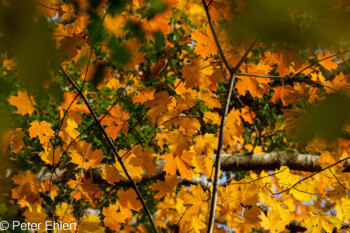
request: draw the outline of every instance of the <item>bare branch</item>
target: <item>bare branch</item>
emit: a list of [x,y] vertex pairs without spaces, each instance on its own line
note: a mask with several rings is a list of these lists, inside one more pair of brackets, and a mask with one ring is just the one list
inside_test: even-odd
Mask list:
[[[328,169],[340,163],[342,163],[350,159],[350,157],[340,160],[339,161],[324,168],[319,171],[312,174],[302,179],[295,183],[291,186],[290,187],[279,192],[272,192],[272,191],[268,189],[273,195],[278,195],[288,191],[294,188],[295,189],[296,189],[295,186],[312,177],[319,173]],[[299,189],[298,191],[300,191]]]
[[151,225],[154,231],[154,232],[158,232],[151,213],[146,204],[141,193],[140,192],[137,187],[129,173],[118,152],[116,147],[111,139],[108,135],[101,123],[98,119],[94,111],[91,106],[86,97],[82,92],[81,90],[72,80],[62,67],[61,66],[61,70],[67,79],[80,95],[87,106],[90,112],[101,131],[107,140],[107,141],[109,145],[113,151],[116,157],[124,172],[132,187],[135,191],[149,219]]
[[288,81],[300,83],[305,83],[310,85],[314,85],[320,87],[324,87],[332,90],[350,98],[350,95],[342,91],[327,85],[310,79],[304,78],[300,78],[293,76],[273,76],[263,75],[245,74],[239,73],[235,75],[238,76],[242,76],[255,77],[262,78],[279,79],[288,80]]
[[86,158],[91,148],[91,143],[88,147],[86,152],[84,156],[83,155],[83,159],[82,166],[80,170],[79,175],[75,189],[70,201],[67,207],[68,208],[66,208],[61,220],[62,221],[64,220],[68,210],[72,204],[74,200],[75,196],[77,193],[79,186],[81,182],[83,172],[85,163],[86,162]]
[[210,207],[210,211],[208,227],[208,233],[212,233],[215,222],[215,213],[217,201],[217,194],[219,185],[220,167],[221,156],[223,148],[223,142],[225,129],[226,119],[228,113],[231,97],[233,90],[235,82],[235,76],[237,71],[248,55],[256,43],[258,39],[255,39],[237,64],[233,69],[232,66],[226,59],[217,37],[210,15],[208,7],[206,4],[205,0],[202,1],[208,20],[214,39],[219,51],[220,55],[229,71],[230,75],[230,79],[228,89],[227,87],[227,92],[221,120],[217,152],[215,162],[216,160],[215,167],[215,173],[213,185],[213,193],[211,202]]
[[224,52],[221,46],[217,36],[215,30],[211,17],[209,12],[208,5],[207,5],[205,0],[202,0],[203,5],[207,16],[209,25],[211,29],[212,33],[214,39],[219,52],[220,56],[226,67],[229,71],[231,75],[232,74],[234,69],[230,63],[229,63],[224,54]]
[[315,63],[311,64],[308,66],[302,69],[295,74],[294,74],[292,78],[294,78],[298,76],[306,70],[318,64],[322,61],[332,58],[344,53],[349,53],[350,51],[342,51],[344,52],[340,52],[336,54],[329,56],[326,57],[322,59],[316,61]]

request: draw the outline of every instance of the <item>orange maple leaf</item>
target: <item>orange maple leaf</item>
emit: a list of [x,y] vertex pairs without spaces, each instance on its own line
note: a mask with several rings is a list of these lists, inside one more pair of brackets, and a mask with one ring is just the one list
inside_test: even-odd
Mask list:
[[206,61],[200,56],[195,59],[192,60],[192,65],[187,65],[185,66],[180,70],[182,74],[182,79],[183,77],[186,81],[186,88],[190,88],[197,87],[197,86],[203,89],[208,89],[208,80],[207,76],[212,75],[214,72],[214,68],[211,66],[209,61]]
[[114,185],[115,182],[119,182],[122,177],[120,174],[119,170],[114,166],[113,165],[105,164],[105,165],[102,170],[101,177],[109,183],[109,184]]
[[138,200],[137,199],[137,195],[133,189],[129,189],[126,191],[125,191],[122,189],[118,191],[119,197],[119,201],[120,205],[124,212],[125,209],[132,209],[136,211],[139,211],[141,208],[142,210],[142,205],[140,201]]
[[180,156],[184,150],[189,150],[189,147],[190,145],[187,138],[182,132],[177,129],[173,130],[175,131],[170,132],[167,136],[167,142],[172,154],[175,156]]
[[15,184],[20,185],[12,190],[12,196],[14,199],[18,199],[18,203],[23,207],[29,206],[37,202],[41,203],[42,201],[39,191],[41,186],[40,182],[36,180],[35,176],[32,172],[28,170],[26,173],[21,173],[17,175],[15,175],[12,179]]
[[248,90],[252,96],[255,97],[262,98],[264,94],[267,89],[267,84],[269,81],[269,79],[260,78],[250,77],[245,77],[243,78],[237,82],[236,87],[238,91],[238,94],[243,95],[245,95]]
[[141,90],[143,91],[137,90],[136,93],[137,95],[132,97],[133,102],[136,103],[140,103],[142,104],[150,100],[154,99],[154,96],[155,90],[153,90],[149,88],[145,89],[147,90]]
[[182,178],[187,178],[185,179],[191,180],[191,179],[194,174],[194,173],[191,167],[193,158],[196,154],[195,152],[183,151],[181,155],[179,156],[175,156],[171,154],[164,155],[164,159],[168,161],[167,162],[164,167],[163,169],[170,175],[176,175],[176,172],[178,168],[180,174]]
[[102,121],[102,125],[107,125],[106,130],[106,131],[110,137],[114,140],[119,136],[120,132],[126,134],[128,130],[129,125],[127,121],[128,120],[130,116],[129,115],[125,110],[123,111],[121,106],[118,104],[111,109],[110,114],[105,117]]
[[[323,67],[329,70],[336,70],[338,66],[338,63],[334,61],[334,57],[332,57],[332,54],[326,51],[324,56],[322,53],[318,53],[317,55],[317,59],[319,60],[326,59],[324,60],[319,62]],[[327,58],[328,57],[330,58]]]
[[178,179],[176,173],[175,175],[169,176],[170,175],[165,176],[165,181],[159,181],[151,185],[150,187],[152,191],[158,191],[158,193],[154,196],[156,199],[160,199],[161,198],[165,195],[171,193],[172,191],[178,183],[182,180]]
[[132,212],[130,210],[128,211],[120,211],[120,206],[118,202],[117,204],[108,206],[109,207],[104,207],[102,212],[105,217],[103,221],[105,225],[106,226],[110,228],[112,230],[117,231],[121,228],[120,223],[125,223],[127,219],[131,217],[132,216]]
[[[92,179],[81,179],[81,183],[77,186],[78,182],[74,180],[70,180],[67,182],[69,187],[73,189],[77,189],[75,188],[78,187],[77,190],[75,197],[77,200],[82,199],[88,202],[93,206],[97,203],[97,199],[102,198],[103,194],[97,184],[94,184]],[[74,192],[73,193],[72,191],[71,196],[73,196]]]

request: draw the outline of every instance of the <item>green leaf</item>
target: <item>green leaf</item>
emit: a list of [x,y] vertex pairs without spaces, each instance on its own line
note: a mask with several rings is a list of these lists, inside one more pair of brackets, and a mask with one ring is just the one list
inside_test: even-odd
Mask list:
[[130,60],[130,54],[128,50],[123,46],[120,43],[116,37],[113,37],[110,41],[108,45],[111,50],[111,60],[113,64],[120,66],[126,65]]

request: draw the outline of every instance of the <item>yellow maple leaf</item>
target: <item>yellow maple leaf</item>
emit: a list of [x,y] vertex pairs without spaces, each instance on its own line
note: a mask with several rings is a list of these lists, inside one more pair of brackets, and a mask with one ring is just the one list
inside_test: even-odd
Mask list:
[[35,110],[33,104],[35,104],[35,102],[32,96],[30,98],[26,91],[18,91],[18,96],[11,96],[8,100],[9,103],[17,107],[17,109],[16,113],[24,115],[28,113],[30,116]]
[[154,99],[147,102],[145,106],[146,108],[150,108],[147,112],[147,116],[152,119],[152,123],[155,124],[161,122],[162,122],[162,115],[168,111],[170,107],[168,106],[171,105],[173,101],[173,97],[170,97],[168,92],[164,91],[162,91],[157,93],[156,94]]
[[318,192],[317,194],[316,191],[315,191],[318,186],[318,182],[316,180],[308,179],[303,181],[290,190],[290,194],[294,194],[293,195],[297,200],[304,201],[308,202],[313,199],[317,199]]
[[22,138],[26,136],[22,129],[20,128],[16,128],[15,130],[11,130],[11,129],[5,131],[1,138],[1,149],[4,153],[10,144],[11,147],[11,151],[15,153],[19,153],[25,146]]
[[348,196],[342,198],[341,199],[338,203],[337,201],[335,208],[333,209],[338,212],[337,213],[336,217],[341,221],[346,220],[344,221],[349,221],[350,217],[350,197]]
[[[322,151],[322,153],[320,157],[319,156],[318,161],[321,167],[324,168],[332,164],[334,164],[339,161],[340,155],[337,153],[331,153],[328,151]],[[342,164],[338,164],[334,166],[342,166]]]
[[167,172],[167,174],[172,175],[176,175],[176,172],[178,168],[180,174],[182,178],[187,178],[185,179],[191,180],[191,179],[194,174],[194,173],[191,167],[193,158],[196,154],[193,152],[183,151],[181,155],[174,156],[173,154],[168,154],[164,156],[164,159],[168,161],[167,162],[164,167],[163,170]]
[[167,143],[170,149],[172,154],[175,156],[181,155],[184,150],[189,150],[189,147],[190,145],[187,138],[182,132],[177,129],[174,129],[176,130],[170,132],[167,136]]
[[126,210],[120,211],[120,205],[118,204],[114,204],[116,205],[111,205],[108,207],[104,207],[102,211],[102,212],[105,217],[103,221],[105,225],[106,226],[110,228],[111,230],[118,231],[120,228],[120,223],[125,223],[127,219],[131,217],[132,216],[132,212],[130,210],[128,211]]
[[154,160],[155,158],[154,154],[151,149],[148,148],[145,150],[142,149],[142,146],[138,145],[134,147],[133,152],[136,156],[131,158],[130,161],[130,163],[136,166],[142,167],[147,173],[151,175],[155,175],[157,165]]
[[182,224],[180,227],[180,232],[187,232],[191,231],[200,232],[200,229],[206,228],[206,224],[204,222],[207,217],[206,211],[203,211],[203,207],[207,205],[208,195],[205,191],[203,191],[202,187],[191,185],[189,190],[185,191],[185,193],[182,189],[180,194],[184,202],[184,204],[188,206],[188,208],[186,212],[182,218]]
[[303,220],[304,225],[307,229],[306,233],[327,232],[333,232],[334,227],[338,228],[338,230],[341,226],[341,224],[338,218],[334,216],[328,215],[324,213],[312,213],[310,217]]
[[57,147],[54,151],[50,146],[48,149],[43,152],[40,152],[39,155],[43,161],[44,161],[48,164],[53,165],[57,165],[60,160],[62,156],[62,151],[60,147]]
[[45,222],[48,218],[48,217],[43,207],[38,203],[33,203],[35,204],[30,205],[23,214],[25,216],[26,222],[35,223],[39,225],[39,224],[41,225],[41,229],[37,232],[45,232],[45,226]]
[[49,140],[54,137],[54,132],[51,128],[49,123],[45,121],[38,122],[37,120],[30,123],[31,127],[27,130],[29,131],[29,136],[32,138],[34,138],[38,136],[40,141],[44,148],[47,148],[48,146]]
[[202,155],[203,151],[205,151],[207,156],[212,156],[214,151],[217,147],[218,143],[218,139],[214,134],[210,134],[206,133],[204,136],[200,135],[195,138],[196,143],[194,148],[197,153],[197,155]]
[[298,55],[295,50],[291,49],[287,49],[283,48],[285,49],[281,49],[281,51],[274,51],[267,54],[266,63],[271,67],[278,63],[278,68],[277,66],[276,72],[278,72],[280,76],[283,76],[288,75],[295,70],[298,70],[302,68],[305,64],[305,62]]
[[[78,222],[76,218],[73,216],[73,212],[74,210],[72,205],[68,206],[70,205],[66,202],[61,202],[60,204],[56,205],[55,210],[55,214],[61,221],[64,215],[64,222],[72,223],[76,223]],[[74,230],[73,228],[72,230]]]
[[[139,177],[139,178],[144,174],[142,164],[138,162],[134,162],[136,161],[134,160],[138,158],[138,156],[134,154],[133,150],[129,151],[120,150],[119,152],[121,157],[123,157],[123,162],[129,173],[132,178],[135,178]],[[114,165],[121,173],[124,177],[127,177],[122,167],[119,162],[115,162]]]
[[232,109],[227,116],[226,124],[225,127],[224,140],[224,144],[231,145],[229,146],[234,147],[236,146],[238,141],[242,140],[242,138],[243,130],[241,125],[242,123],[240,118],[240,114],[239,110],[233,109]]
[[258,64],[256,64],[250,63],[246,64],[246,72],[249,74],[264,75],[268,75],[269,73],[272,69],[272,67],[268,65],[266,59],[265,60],[263,56],[263,58],[261,58]]
[[100,162],[104,159],[103,152],[100,150],[93,150],[89,147],[92,145],[83,141],[78,143],[78,144],[74,150],[71,150],[71,158],[72,158],[71,162],[79,165],[78,166],[77,168],[82,168],[82,165],[85,157],[84,169],[92,168],[96,168],[102,165]]
[[194,46],[195,50],[196,53],[201,55],[204,57],[206,57],[210,55],[210,54],[214,55],[217,54],[218,50],[211,32],[211,30],[208,23],[206,30],[206,33],[204,32],[199,28],[193,32],[192,33],[192,39],[196,41],[197,42]]
[[111,14],[106,14],[106,15],[103,22],[104,27],[112,34],[117,37],[121,37],[125,35],[125,32],[124,28],[126,21],[125,16],[122,14],[117,14],[114,16],[109,15]]
[[215,112],[205,112],[204,115],[203,119],[205,123],[220,125],[221,118],[219,114]]
[[279,181],[280,186],[288,188],[290,187],[299,181],[300,179],[298,175],[295,175],[291,174],[289,168],[286,166],[281,166],[279,170],[276,171],[276,176],[278,179],[278,183]]
[[100,221],[99,217],[93,215],[89,215],[89,217],[87,217],[84,215],[81,219],[78,229],[78,233],[89,233],[87,232],[96,233],[105,233],[105,229],[102,225],[101,221]]
[[[276,87],[272,88],[274,92],[274,94],[270,100],[272,102],[276,102],[280,98],[283,104],[284,105],[289,105],[287,104],[291,103],[290,98],[288,98],[288,94],[292,92],[293,92],[294,88],[289,85],[282,85],[284,86]],[[298,99],[294,99],[292,100],[296,100]]]
[[70,92],[65,92],[63,96],[63,103],[62,101],[61,106],[58,107],[58,110],[60,110],[60,114],[61,120],[63,117],[66,109],[67,110],[69,107],[67,118],[69,118],[76,122],[78,124],[80,123],[81,115],[77,112],[81,112],[87,114],[89,114],[90,113],[86,105],[82,104],[80,104],[76,103],[80,100],[76,93]]
[[200,123],[198,119],[190,117],[179,117],[181,118],[176,118],[178,119],[177,122],[181,127],[180,128],[185,135],[192,136],[197,133],[200,129]]
[[61,127],[62,130],[59,133],[60,137],[61,137],[63,142],[67,145],[68,145],[81,134],[79,132],[78,129],[77,131],[78,125],[74,120],[75,119],[67,118],[66,118]]
[[203,101],[206,106],[210,109],[216,108],[220,108],[221,106],[220,100],[216,97],[216,95],[210,92],[204,92],[202,91],[198,93],[198,98]]

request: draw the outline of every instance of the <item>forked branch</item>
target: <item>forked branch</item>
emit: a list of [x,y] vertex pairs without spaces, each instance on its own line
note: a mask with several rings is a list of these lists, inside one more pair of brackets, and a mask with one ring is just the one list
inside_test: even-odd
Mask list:
[[228,61],[225,56],[217,36],[214,27],[209,11],[208,7],[205,0],[202,0],[203,5],[207,16],[209,25],[221,58],[223,61],[230,74],[230,78],[223,110],[222,115],[220,126],[220,130],[218,143],[217,152],[215,160],[215,173],[213,185],[213,190],[211,202],[210,207],[210,211],[208,227],[208,233],[212,233],[215,222],[215,212],[216,208],[219,183],[220,169],[220,162],[222,153],[226,119],[228,113],[231,97],[233,91],[235,80],[236,73],[241,65],[244,61],[258,40],[256,38],[254,41],[246,51],[238,63],[234,68]]

